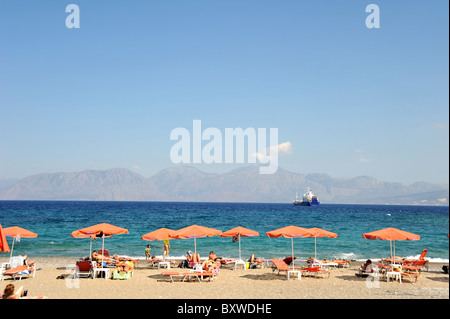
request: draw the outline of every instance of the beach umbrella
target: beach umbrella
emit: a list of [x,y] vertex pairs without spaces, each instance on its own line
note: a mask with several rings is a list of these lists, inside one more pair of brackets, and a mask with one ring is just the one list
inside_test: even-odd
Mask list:
[[159,240],[158,241],[171,239],[170,238],[169,235],[173,235],[175,234],[175,230],[165,228],[161,228],[141,236],[141,239],[151,241]]
[[[170,239],[169,235],[171,234],[175,234],[175,230],[165,228],[161,228],[141,236],[141,239],[146,240],[153,241],[157,240],[160,241],[164,241],[164,244],[168,243],[169,239]],[[163,261],[166,256],[164,253]]]
[[221,234],[221,237],[231,237],[236,238],[239,242],[239,260],[241,260],[241,243],[240,238],[243,237],[250,237],[259,236],[259,233],[255,231],[242,227],[239,226],[229,230]]
[[[294,248],[293,239],[295,238],[310,237],[311,233],[308,229],[296,226],[287,226],[282,228],[271,231],[266,233],[267,236],[273,238],[281,238],[279,237],[291,238],[292,256],[293,259],[294,257]],[[292,266],[294,269],[294,262],[292,262]]]
[[10,249],[5,236],[3,232],[2,226],[0,223],[0,252],[4,252],[6,253],[10,251]]
[[[91,226],[72,232],[71,237],[85,238],[88,237],[94,238],[95,237],[102,237],[102,250],[104,250],[104,238],[113,236],[111,235],[125,234],[129,233],[128,229],[123,228],[106,223],[102,223]],[[103,262],[103,257],[102,260]]]
[[[92,234],[86,234],[82,233],[77,230],[71,233],[70,237],[79,238],[88,238],[90,239],[90,243],[89,256],[91,256],[92,248],[92,240],[94,240],[99,237],[96,236],[98,235]],[[107,235],[109,236],[104,236],[107,237],[111,237],[111,235]]]
[[13,237],[13,242],[11,248],[11,253],[10,257],[12,257],[13,253],[14,245],[15,241],[20,242],[21,237],[22,238],[34,238],[38,237],[38,234],[17,226],[11,226],[13,227],[8,227],[3,229],[4,236],[9,237]]
[[178,239],[185,239],[194,238],[195,251],[195,255],[197,253],[196,250],[196,239],[198,238],[218,236],[223,232],[220,230],[215,229],[203,226],[196,225],[192,225],[178,230],[173,234],[169,234],[170,239],[171,238]]
[[[394,228],[387,228],[379,230],[372,232],[363,234],[363,238],[371,240],[377,240],[375,239],[384,240],[390,240],[391,258],[391,262],[395,264],[395,241],[403,241],[407,240],[409,241],[416,240],[420,240],[420,235],[418,235],[408,232]],[[393,244],[393,253],[392,250],[392,242]]]
[[311,232],[311,236],[309,237],[314,237],[315,245],[315,260],[316,258],[317,260],[316,238],[337,238],[338,236],[337,234],[329,231],[318,228],[310,228],[309,231]]

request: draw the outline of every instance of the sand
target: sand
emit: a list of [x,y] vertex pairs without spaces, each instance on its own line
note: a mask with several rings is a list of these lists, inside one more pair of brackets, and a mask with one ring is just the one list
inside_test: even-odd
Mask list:
[[[133,277],[129,280],[113,280],[101,278],[80,278],[76,284],[73,280],[63,279],[57,279],[73,273],[70,267],[66,267],[75,263],[76,258],[29,258],[35,260],[38,269],[35,278],[25,278],[20,281],[7,278],[0,282],[1,293],[7,284],[12,283],[17,286],[23,286],[29,291],[29,295],[39,295],[41,292],[50,299],[209,299],[449,299],[449,276],[443,273],[441,269],[443,264],[437,263],[430,265],[429,271],[424,271],[416,283],[379,281],[379,287],[367,286],[365,278],[356,277],[360,262],[353,262],[350,268],[331,269],[331,274],[329,278],[320,278],[302,277],[300,281],[295,278],[287,281],[286,276],[274,274],[270,268],[245,270],[241,269],[235,270],[223,267],[217,279],[211,282],[170,282],[169,278],[162,275],[163,269],[151,268],[145,260],[138,261]],[[7,258],[1,257],[0,263],[7,261]],[[181,270],[177,268],[172,270]]]

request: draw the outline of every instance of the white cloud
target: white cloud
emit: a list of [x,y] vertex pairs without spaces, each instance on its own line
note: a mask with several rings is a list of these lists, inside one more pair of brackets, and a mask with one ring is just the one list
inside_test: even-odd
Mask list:
[[357,156],[356,159],[357,161],[365,163],[370,162],[370,160],[364,155],[365,151],[366,150],[357,149],[355,151],[354,149],[354,154],[355,152]]
[[273,145],[267,148],[265,152],[265,154],[258,152],[252,154],[260,161],[269,159],[275,151],[278,151],[278,154],[291,154],[292,152],[292,143],[288,141],[277,145]]

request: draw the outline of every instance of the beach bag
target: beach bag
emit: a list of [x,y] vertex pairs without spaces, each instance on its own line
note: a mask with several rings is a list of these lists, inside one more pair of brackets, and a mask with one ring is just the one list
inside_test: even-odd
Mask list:
[[188,262],[187,260],[183,260],[180,264],[179,267],[182,268],[188,268]]

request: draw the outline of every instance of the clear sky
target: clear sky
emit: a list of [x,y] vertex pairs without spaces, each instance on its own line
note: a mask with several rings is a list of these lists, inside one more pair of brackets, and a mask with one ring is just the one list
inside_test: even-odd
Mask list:
[[[94,1],[90,0],[46,1],[0,0],[0,178],[19,178],[43,172],[66,172],[123,167],[148,177],[167,167],[174,166],[169,155],[174,142],[168,139],[173,128],[182,127],[192,130],[193,120],[201,120],[203,128],[278,128],[279,142],[291,142],[291,154],[279,154],[280,167],[298,173],[324,173],[335,177],[350,178],[366,174],[381,180],[409,183],[419,181],[449,183],[449,39],[448,1],[331,0],[327,1],[275,0],[196,0]],[[70,3],[78,4],[80,11],[80,28],[67,29],[65,8]],[[367,29],[365,8],[373,2],[380,8],[380,28]],[[238,165],[198,164],[197,168],[210,172],[225,172]]]

